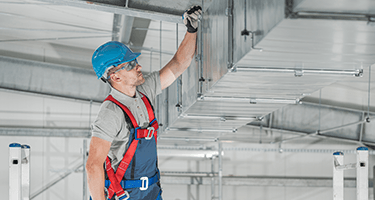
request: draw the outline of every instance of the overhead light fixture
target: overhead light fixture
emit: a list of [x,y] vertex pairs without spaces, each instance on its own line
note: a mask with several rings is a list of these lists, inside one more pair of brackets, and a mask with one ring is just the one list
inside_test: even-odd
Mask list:
[[266,67],[254,67],[240,66],[236,66],[236,69],[231,71],[238,72],[266,72],[287,73],[293,73],[296,77],[300,77],[306,74],[317,74],[338,75],[349,75],[357,77],[362,77],[363,73],[363,69],[348,70],[344,70],[324,69],[298,69],[286,68]]

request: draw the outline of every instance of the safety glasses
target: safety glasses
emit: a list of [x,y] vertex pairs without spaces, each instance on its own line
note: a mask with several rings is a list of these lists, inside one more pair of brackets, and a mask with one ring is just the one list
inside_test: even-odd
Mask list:
[[114,72],[115,73],[124,69],[127,69],[125,70],[129,71],[136,67],[138,63],[137,60],[138,59],[135,59],[129,62],[125,65],[119,69]]
[[[129,62],[119,69],[115,71],[112,73],[111,74],[117,73],[119,71],[126,69],[128,71],[129,71],[135,68],[137,65],[138,64],[137,59],[135,59]],[[110,73],[107,78],[107,81],[110,77]]]

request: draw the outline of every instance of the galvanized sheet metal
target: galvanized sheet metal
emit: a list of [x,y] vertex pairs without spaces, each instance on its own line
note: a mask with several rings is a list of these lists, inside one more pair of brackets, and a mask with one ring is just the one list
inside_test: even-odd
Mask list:
[[354,1],[350,0],[328,0],[330,1],[322,0],[304,0],[295,7],[294,10],[295,12],[308,11],[326,12],[337,13],[344,13],[367,14],[375,14],[375,2],[372,0],[358,0]]
[[256,0],[246,1],[246,8],[244,0],[234,0],[233,3],[233,49],[234,52],[233,57],[233,62],[236,63],[245,55],[250,51],[251,51],[252,43],[251,37],[247,36],[241,36],[241,32],[246,28],[249,32],[250,31],[254,32],[255,45],[265,37],[277,24],[281,22],[284,18],[285,1],[275,0]]

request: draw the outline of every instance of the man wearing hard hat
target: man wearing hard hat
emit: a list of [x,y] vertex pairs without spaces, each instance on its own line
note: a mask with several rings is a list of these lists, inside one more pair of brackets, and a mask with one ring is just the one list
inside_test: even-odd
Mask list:
[[153,105],[158,94],[173,83],[175,79],[183,73],[191,63],[196,47],[196,36],[198,21],[202,11],[200,6],[193,6],[183,14],[184,23],[187,27],[187,32],[180,46],[171,61],[159,71],[151,73],[148,77],[143,77],[137,58],[141,53],[134,53],[125,45],[119,42],[112,41],[104,44],[97,48],[92,57],[93,68],[98,78],[110,84],[111,88],[110,94],[103,103],[96,119],[92,125],[92,135],[89,154],[86,166],[90,193],[93,200],[121,199],[138,200],[161,200],[160,176],[158,168],[156,148],[158,124],[154,114]]

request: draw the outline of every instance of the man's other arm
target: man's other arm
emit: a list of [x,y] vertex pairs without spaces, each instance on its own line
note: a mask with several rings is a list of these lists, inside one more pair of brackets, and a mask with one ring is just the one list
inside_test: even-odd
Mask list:
[[166,66],[164,67],[159,71],[161,84],[161,88],[162,90],[166,88],[172,84],[176,79],[178,77],[189,67],[194,55],[196,47],[196,41],[197,33],[191,33],[187,32],[177,51],[174,56]]
[[90,147],[88,159],[86,164],[87,178],[89,188],[91,196],[93,200],[105,200],[104,187],[104,172],[103,163],[104,163],[108,153],[110,149],[111,143],[105,140],[101,139],[97,137],[92,137],[90,144]]

